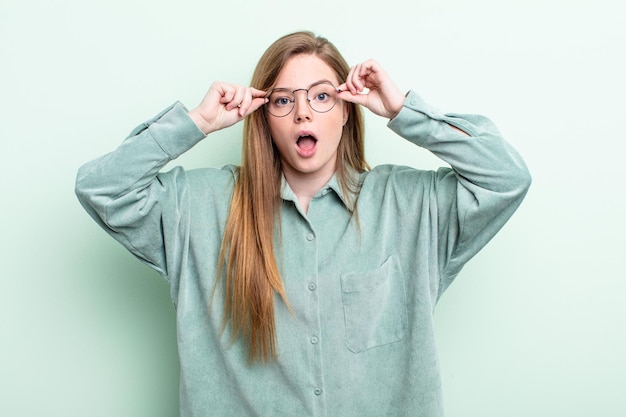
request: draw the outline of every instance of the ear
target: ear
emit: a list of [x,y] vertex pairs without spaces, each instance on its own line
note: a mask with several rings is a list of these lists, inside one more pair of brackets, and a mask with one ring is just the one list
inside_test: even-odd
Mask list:
[[350,109],[349,103],[344,101],[343,104],[343,125],[345,126],[346,122],[347,124],[349,113],[349,107]]

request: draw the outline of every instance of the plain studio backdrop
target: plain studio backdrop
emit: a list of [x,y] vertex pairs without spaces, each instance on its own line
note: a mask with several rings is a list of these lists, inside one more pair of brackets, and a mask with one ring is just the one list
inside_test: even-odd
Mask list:
[[[248,85],[255,63],[273,40],[293,30],[308,29],[331,39],[352,65],[370,58],[377,59],[404,91],[412,89],[443,111],[487,114],[526,159],[535,181],[525,202],[499,235],[469,263],[441,301],[435,314],[448,417],[614,417],[626,415],[626,328],[624,253],[626,200],[623,167],[626,27],[617,1],[536,0],[358,1],[274,1],[0,0],[0,132],[2,160],[0,311],[0,416],[125,417],[170,417],[178,414],[178,366],[174,312],[165,280],[136,260],[95,225],[80,206],[72,191],[78,166],[117,147],[131,129],[178,99],[191,108],[197,104],[214,79]],[[366,143],[369,164],[394,163],[434,169],[441,163],[423,150],[406,143],[386,128],[386,121],[368,113]],[[241,124],[211,136],[174,163],[190,168],[239,162]]]

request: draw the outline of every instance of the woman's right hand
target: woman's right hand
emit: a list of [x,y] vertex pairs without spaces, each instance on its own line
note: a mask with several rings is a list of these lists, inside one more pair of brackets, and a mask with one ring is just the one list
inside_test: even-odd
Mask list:
[[189,111],[189,115],[199,128],[206,134],[228,127],[242,120],[248,115],[254,112],[267,102],[266,92],[250,87],[220,82],[214,82],[211,86],[199,105],[194,109]]

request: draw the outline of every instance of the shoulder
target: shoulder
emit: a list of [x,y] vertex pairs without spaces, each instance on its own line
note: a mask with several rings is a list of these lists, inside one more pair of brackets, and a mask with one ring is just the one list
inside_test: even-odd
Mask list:
[[192,189],[209,190],[213,190],[219,193],[226,192],[230,193],[234,187],[238,171],[237,167],[233,165],[227,165],[217,168],[198,168],[187,171],[190,186]]
[[169,186],[180,191],[186,189],[193,193],[198,192],[206,193],[209,192],[216,192],[220,193],[232,191],[236,179],[237,171],[237,167],[233,165],[226,165],[219,168],[202,168],[186,169],[180,166],[177,166],[168,171],[165,171],[158,174],[158,181],[167,188]]
[[362,184],[374,184],[379,186],[383,183],[400,187],[431,184],[439,177],[451,171],[451,168],[441,168],[436,171],[430,170],[423,170],[408,166],[402,165],[386,164],[375,167],[370,171],[363,174]]
[[376,200],[393,198],[399,202],[407,200],[411,201],[416,198],[423,198],[443,193],[453,195],[456,188],[457,180],[454,171],[448,167],[442,167],[436,170],[423,170],[408,166],[400,165],[380,165],[363,174],[359,198]]

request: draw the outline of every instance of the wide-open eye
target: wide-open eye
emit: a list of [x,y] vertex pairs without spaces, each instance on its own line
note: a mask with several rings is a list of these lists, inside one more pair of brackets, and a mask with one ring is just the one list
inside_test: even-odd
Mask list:
[[309,98],[311,107],[318,112],[326,112],[333,108],[337,100],[337,94],[336,89],[333,85],[326,81],[324,81],[310,87],[309,90]]
[[322,83],[314,86],[308,91],[312,101],[320,104],[329,102],[334,101],[336,97],[336,93],[335,88],[331,85],[326,83]]
[[269,98],[269,104],[274,107],[279,108],[287,107],[292,105],[294,101],[294,96],[290,91],[286,90],[277,90],[272,92]]
[[267,108],[268,112],[273,115],[277,117],[281,117],[285,116],[291,112],[294,107],[295,99],[293,92],[287,89],[280,88],[272,91],[268,97]]
[[322,93],[317,94],[314,100],[321,102],[326,101],[330,98],[329,97],[328,93],[324,92],[320,92]]
[[288,97],[277,97],[274,102],[275,102],[276,105],[280,106],[284,106],[288,105],[291,101]]

